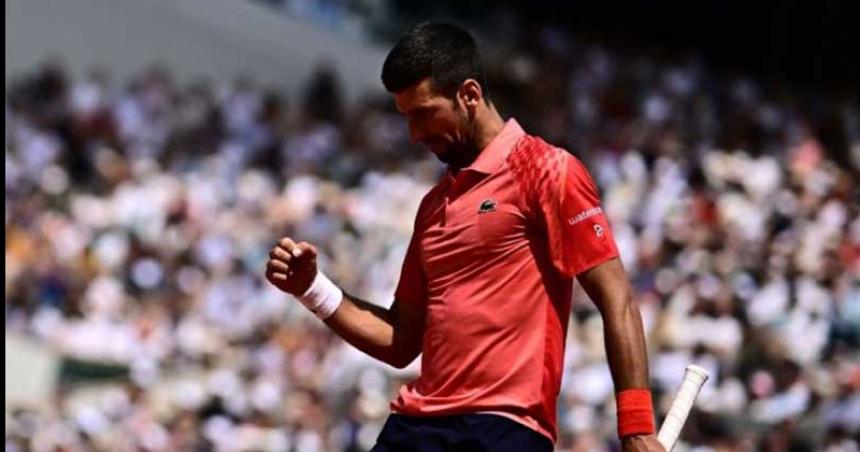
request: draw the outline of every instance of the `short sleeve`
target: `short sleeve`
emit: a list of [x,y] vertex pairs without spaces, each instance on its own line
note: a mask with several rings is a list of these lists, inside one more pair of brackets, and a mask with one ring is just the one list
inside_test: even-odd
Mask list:
[[565,276],[572,277],[619,255],[608,221],[601,206],[597,188],[584,165],[574,156],[561,149],[556,148],[536,139],[532,143],[519,151],[518,156],[511,161],[518,168],[515,172],[533,216],[540,228],[546,228],[547,242],[553,264],[557,270]]
[[427,299],[427,287],[426,280],[420,258],[420,235],[417,228],[410,240],[401,270],[400,278],[395,291],[395,299],[402,303],[416,304],[426,305]]

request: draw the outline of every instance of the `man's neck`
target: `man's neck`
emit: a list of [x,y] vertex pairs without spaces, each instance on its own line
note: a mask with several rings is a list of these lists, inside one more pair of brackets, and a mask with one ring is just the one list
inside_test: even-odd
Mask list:
[[470,165],[501,132],[505,126],[505,122],[494,107],[491,106],[482,112],[482,117],[476,121],[476,129],[473,143],[474,147],[477,151],[469,161],[461,165],[453,164],[449,165],[449,170],[452,175],[456,176],[461,168]]
[[483,151],[495,137],[499,135],[505,126],[505,122],[496,110],[492,106],[485,110],[486,118],[480,121],[478,121],[475,139],[475,144],[480,153]]

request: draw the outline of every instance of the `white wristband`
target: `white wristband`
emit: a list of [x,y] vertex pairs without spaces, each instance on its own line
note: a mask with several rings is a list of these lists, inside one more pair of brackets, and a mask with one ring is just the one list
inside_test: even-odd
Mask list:
[[316,314],[319,318],[324,320],[332,315],[337,309],[341,303],[343,298],[343,293],[323,272],[318,270],[313,282],[306,292],[297,298],[303,305]]

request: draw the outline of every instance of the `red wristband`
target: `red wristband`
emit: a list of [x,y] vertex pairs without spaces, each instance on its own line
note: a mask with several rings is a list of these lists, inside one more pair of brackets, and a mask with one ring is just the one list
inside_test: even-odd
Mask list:
[[618,435],[622,438],[627,436],[643,434],[655,434],[655,427],[651,393],[649,389],[627,389],[616,394],[618,417]]

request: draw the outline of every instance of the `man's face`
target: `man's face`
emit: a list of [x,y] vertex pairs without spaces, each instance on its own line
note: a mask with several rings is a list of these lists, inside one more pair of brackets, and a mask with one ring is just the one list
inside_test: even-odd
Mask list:
[[424,144],[445,164],[454,164],[468,157],[472,150],[472,126],[464,105],[460,105],[457,95],[453,98],[444,95],[433,89],[430,78],[426,78],[417,84],[394,94],[397,109],[406,117],[412,142]]

